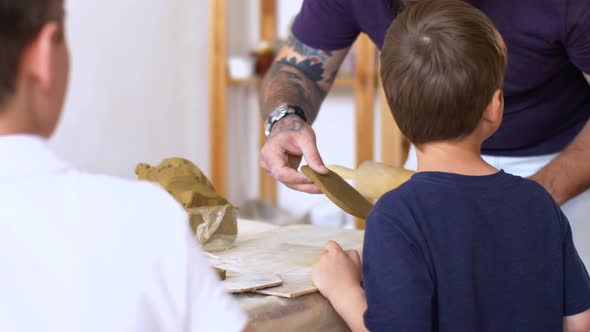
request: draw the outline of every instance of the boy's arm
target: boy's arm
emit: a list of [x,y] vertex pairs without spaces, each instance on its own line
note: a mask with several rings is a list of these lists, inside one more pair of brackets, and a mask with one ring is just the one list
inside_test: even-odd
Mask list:
[[361,287],[360,259],[354,251],[345,252],[336,244],[332,242],[328,243],[326,251],[314,268],[313,275],[314,283],[322,293],[327,298],[353,331],[379,330],[394,331],[412,331],[416,332],[432,330],[432,313],[433,283],[424,258],[417,250],[415,244],[410,242],[411,235],[403,232],[400,220],[413,220],[411,214],[401,208],[396,209],[396,218],[388,213],[387,202],[375,206],[367,221],[363,254],[365,258],[362,266],[365,291]]
[[586,332],[590,331],[590,309],[582,313],[571,316],[564,317],[563,324],[563,332]]
[[586,332],[590,331],[590,278],[584,264],[580,258],[574,245],[573,240],[571,227],[566,217],[556,204],[555,209],[562,225],[563,233],[563,255],[564,277],[563,285],[564,293],[564,312],[563,327],[564,331],[573,332]]
[[363,315],[367,308],[366,296],[364,291],[360,286],[353,289],[346,294],[343,294],[342,298],[336,300],[332,303],[335,309],[353,332],[363,332],[368,331],[364,323]]
[[434,294],[434,282],[422,250],[422,245],[416,241],[420,238],[415,227],[414,216],[410,210],[406,208],[405,199],[390,193],[381,198],[372,211],[367,221],[363,253],[363,280],[367,301],[367,310],[364,315],[365,326],[370,330],[389,331],[409,331],[418,332],[433,331],[433,317],[432,306]]
[[368,331],[364,324],[363,315],[367,308],[365,293],[361,286],[361,262],[360,257],[356,251],[345,251],[335,242],[331,241],[326,245],[326,249],[318,262],[314,267],[312,277],[314,284],[320,291],[330,302],[336,311],[342,318],[353,332],[361,332]]

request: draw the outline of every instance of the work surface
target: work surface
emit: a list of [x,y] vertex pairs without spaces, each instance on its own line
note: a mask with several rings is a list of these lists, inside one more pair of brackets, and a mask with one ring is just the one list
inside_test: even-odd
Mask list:
[[[249,315],[252,325],[259,331],[304,331],[308,332],[317,331],[348,331],[347,327],[333,309],[329,302],[316,292],[312,294],[304,295],[293,299],[248,293],[244,294],[234,295],[243,310]],[[239,220],[239,233],[236,245],[237,249],[242,244],[246,244],[262,236],[273,234],[275,243],[288,244],[292,246],[302,246],[312,248],[322,248],[327,241],[333,239],[341,242],[346,249],[360,249],[362,245],[363,231],[343,231],[335,229],[320,228],[313,226],[291,226],[282,228],[259,222],[244,220]],[[317,258],[317,253],[312,249],[310,257],[298,257],[298,271],[306,274],[310,272],[311,266]]]

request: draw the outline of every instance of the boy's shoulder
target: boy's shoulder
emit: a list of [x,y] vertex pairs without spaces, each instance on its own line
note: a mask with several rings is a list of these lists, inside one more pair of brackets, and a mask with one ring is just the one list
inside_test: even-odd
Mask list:
[[544,187],[538,183],[530,179],[507,173],[502,170],[494,174],[483,176],[468,176],[456,174],[440,172],[428,172],[416,173],[412,178],[401,185],[385,194],[382,198],[387,199],[394,199],[404,197],[410,197],[427,193],[462,190],[460,191],[503,191],[509,189],[524,191],[536,195],[551,197]]
[[390,191],[381,197],[375,205],[375,210],[385,214],[389,211],[395,211],[397,215],[406,213],[414,215],[416,210],[421,210],[446,206],[463,205],[467,199],[475,203],[479,196],[481,202],[488,204],[496,204],[502,206],[502,202],[509,202],[511,206],[518,204],[544,210],[555,215],[558,206],[546,189],[536,182],[532,180],[500,171],[494,175],[480,177],[438,172],[431,172],[417,173],[409,180],[397,188]]

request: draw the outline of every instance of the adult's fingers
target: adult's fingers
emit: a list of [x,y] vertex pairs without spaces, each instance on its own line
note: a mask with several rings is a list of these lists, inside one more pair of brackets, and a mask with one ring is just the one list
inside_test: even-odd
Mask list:
[[280,168],[272,174],[271,168],[266,161],[260,160],[260,166],[267,171],[267,174],[273,177],[287,186],[292,189],[295,190],[312,194],[320,194],[321,190],[307,177],[303,174],[287,166],[281,165],[275,166]]
[[285,184],[289,186],[300,185],[310,185],[314,183],[302,173],[287,166],[283,166],[272,173],[271,174],[274,178]]
[[314,184],[313,183],[311,184],[298,184],[290,185],[292,184],[287,184],[288,187],[294,190],[311,194],[321,194],[321,190]]
[[303,154],[304,160],[305,158],[307,164],[315,171],[321,174],[328,174],[329,172],[328,168],[324,164],[322,159],[319,153],[315,139],[312,135],[312,138],[305,139],[299,142],[298,143],[301,150]]

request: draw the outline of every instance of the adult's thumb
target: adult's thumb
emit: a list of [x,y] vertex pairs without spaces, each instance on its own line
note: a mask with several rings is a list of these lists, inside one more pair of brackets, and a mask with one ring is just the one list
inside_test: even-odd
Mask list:
[[316,172],[322,174],[329,174],[329,169],[325,165],[320,155],[315,141],[308,141],[300,146],[305,160],[308,166],[309,166]]

